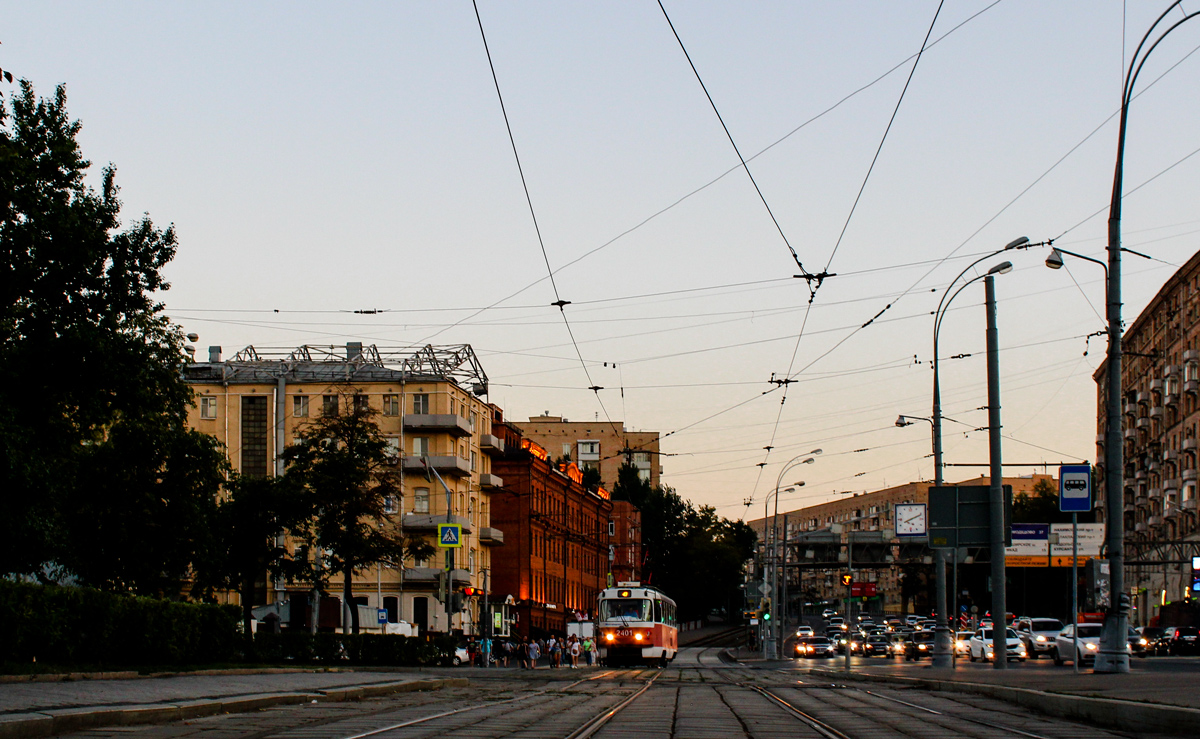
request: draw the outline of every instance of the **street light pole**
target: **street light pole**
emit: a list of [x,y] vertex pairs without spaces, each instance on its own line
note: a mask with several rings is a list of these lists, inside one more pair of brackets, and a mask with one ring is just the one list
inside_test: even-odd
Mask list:
[[[953,300],[965,287],[981,277],[970,279],[951,294],[951,289],[967,272],[981,262],[1009,250],[1030,248],[1047,244],[1043,241],[1033,245],[1027,237],[1020,237],[1011,241],[1002,248],[975,260],[960,272],[947,286],[934,314],[933,347],[932,366],[934,379],[933,384],[932,438],[935,470],[934,487],[943,487],[942,413],[941,409],[939,343],[940,327],[946,311]],[[937,600],[937,615],[932,665],[936,668],[951,668],[954,664],[953,642],[947,614],[946,548],[934,548]],[[988,274],[1002,273],[1012,270],[1011,262],[1005,262],[990,270]]]
[[987,310],[987,357],[990,478],[989,497],[990,520],[989,527],[992,591],[992,604],[993,668],[998,669],[1007,669],[1007,630],[1005,549],[1003,479],[1001,455],[1001,437],[998,356],[998,332],[996,322],[996,305],[993,273],[989,271],[984,279]]
[[[771,596],[772,601],[770,626],[763,639],[763,649],[764,659],[777,659],[783,652],[783,630],[774,617],[778,612],[779,588],[778,533],[776,529],[778,510],[778,498],[783,477],[789,470],[801,464],[811,464],[815,462],[815,457],[824,451],[819,448],[795,457],[785,463],[777,477],[777,485],[764,501],[764,532],[766,529],[767,505],[771,495],[775,495],[775,505],[774,514],[771,519],[771,535],[772,573]],[[795,486],[803,486],[804,482],[797,482]]]

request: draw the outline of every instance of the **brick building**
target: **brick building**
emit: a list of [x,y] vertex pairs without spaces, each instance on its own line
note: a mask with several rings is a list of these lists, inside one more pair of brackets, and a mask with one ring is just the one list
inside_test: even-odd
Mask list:
[[638,432],[626,430],[621,422],[608,423],[600,420],[581,422],[568,420],[559,416],[547,415],[530,417],[528,422],[517,424],[523,437],[536,443],[546,450],[554,461],[566,456],[581,467],[597,467],[600,473],[601,484],[611,491],[615,487],[619,468],[627,460],[638,467],[640,475],[654,488],[660,483],[659,432]]
[[594,610],[598,591],[606,586],[613,505],[604,487],[583,488],[581,472],[574,463],[555,464],[548,450],[529,438],[523,438],[517,426],[504,423],[498,408],[493,407],[492,427],[505,447],[505,453],[492,461],[492,470],[504,479],[503,490],[492,497],[492,523],[506,532],[506,545],[492,556],[492,592],[497,600],[511,599],[512,632],[524,636],[541,636],[551,633],[564,634],[568,621],[588,619]]

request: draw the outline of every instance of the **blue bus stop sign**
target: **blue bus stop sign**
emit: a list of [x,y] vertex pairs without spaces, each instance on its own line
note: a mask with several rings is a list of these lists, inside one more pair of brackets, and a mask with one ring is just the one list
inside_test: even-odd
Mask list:
[[388,611],[385,609],[377,609],[377,620],[380,625],[386,624],[388,621]]
[[1092,508],[1092,494],[1091,487],[1092,477],[1090,465],[1061,465],[1059,469],[1059,500],[1061,512],[1089,512]]

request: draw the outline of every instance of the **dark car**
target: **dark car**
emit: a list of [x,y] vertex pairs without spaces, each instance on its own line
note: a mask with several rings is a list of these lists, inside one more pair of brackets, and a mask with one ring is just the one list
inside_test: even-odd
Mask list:
[[1172,655],[1193,654],[1200,652],[1200,630],[1195,627],[1172,627],[1167,629],[1167,635],[1169,636],[1168,653]]
[[795,657],[812,658],[834,657],[836,651],[833,641],[825,637],[809,637],[797,640],[794,646],[794,653]]
[[888,636],[881,634],[867,636],[863,646],[863,650],[862,654],[865,656],[879,656],[890,657],[890,640]]
[[1146,649],[1149,654],[1154,655],[1162,655],[1167,653],[1169,640],[1165,638],[1166,628],[1146,626],[1140,629],[1141,638],[1146,642]]
[[932,656],[935,637],[934,631],[915,631],[905,643],[905,661],[919,660],[927,656]]

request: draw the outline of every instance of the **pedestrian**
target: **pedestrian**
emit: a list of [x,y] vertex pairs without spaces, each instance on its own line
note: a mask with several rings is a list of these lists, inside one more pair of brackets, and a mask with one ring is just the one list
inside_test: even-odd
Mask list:
[[540,649],[537,641],[530,641],[528,650],[529,664],[529,669],[537,669],[537,661],[540,655]]
[[578,664],[581,647],[580,642],[574,637],[572,637],[569,647],[569,652],[571,665],[571,669],[578,669]]
[[558,668],[562,666],[562,642],[559,640],[552,636],[550,642],[551,666],[555,668]]
[[503,667],[507,668],[509,665],[509,661],[513,651],[513,645],[511,639],[505,639],[502,645],[501,659]]
[[520,644],[518,646],[518,657],[521,669],[528,669],[529,665],[529,637],[523,637]]
[[583,645],[583,650],[585,657],[586,665],[590,667],[593,666],[594,652],[593,654],[594,644],[590,636],[584,638]]

